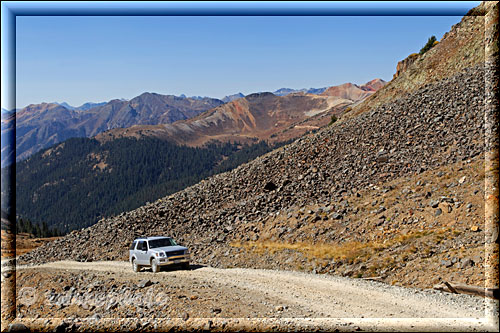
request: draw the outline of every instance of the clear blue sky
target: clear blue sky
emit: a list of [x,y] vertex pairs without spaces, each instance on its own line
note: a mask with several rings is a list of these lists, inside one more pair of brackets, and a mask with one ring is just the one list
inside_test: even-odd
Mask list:
[[[17,16],[16,21],[16,101],[18,109],[32,103],[63,101],[76,106],[89,101],[95,102],[108,101],[115,98],[132,98],[144,92],[209,96],[219,98],[238,92],[246,94],[259,91],[272,91],[284,87],[296,88],[323,87],[350,82],[361,84],[374,78],[391,79],[398,61],[419,50],[433,34],[439,39],[462,17],[454,16],[361,16],[305,17],[174,17],[165,16],[145,17],[122,16],[108,17],[86,16]],[[469,3],[471,8],[480,3]]]

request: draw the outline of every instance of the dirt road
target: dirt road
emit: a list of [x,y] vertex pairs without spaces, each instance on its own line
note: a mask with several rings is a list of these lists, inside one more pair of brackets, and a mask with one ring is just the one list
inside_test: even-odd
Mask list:
[[134,283],[146,278],[154,282],[179,285],[183,291],[189,292],[192,286],[208,286],[215,291],[215,296],[223,294],[228,295],[237,294],[233,301],[240,304],[243,296],[246,303],[262,306],[267,310],[261,316],[273,315],[272,310],[276,313],[283,312],[292,317],[371,317],[375,318],[388,317],[419,318],[478,318],[484,316],[484,299],[466,295],[459,295],[430,291],[422,291],[398,287],[371,281],[301,273],[297,272],[248,269],[220,269],[205,267],[189,270],[171,270],[153,274],[146,267],[141,273],[133,273],[128,262],[95,262],[89,263],[62,261],[38,266],[38,268],[88,272],[92,271],[116,274],[120,280],[127,279]]
[[[308,324],[320,322],[320,327],[338,328],[387,329],[393,325],[397,329],[421,329],[428,326],[435,329],[461,329],[491,330],[491,307],[498,307],[498,301],[467,295],[458,295],[430,290],[420,290],[387,285],[379,282],[297,272],[238,268],[224,269],[196,266],[189,270],[167,269],[155,274],[147,268],[135,274],[128,262],[87,262],[62,261],[36,266],[17,266],[18,304],[22,304],[18,311],[18,318],[41,320],[45,318],[95,319],[124,318],[179,318],[183,325],[192,324],[201,318],[221,319],[226,326],[232,319],[263,320],[286,320],[289,326],[293,321],[307,320]],[[294,329],[302,327],[300,323]]]

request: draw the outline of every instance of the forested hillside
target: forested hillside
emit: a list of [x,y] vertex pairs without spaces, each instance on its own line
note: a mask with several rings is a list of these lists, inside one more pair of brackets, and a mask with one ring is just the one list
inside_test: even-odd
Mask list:
[[211,175],[230,170],[237,166],[269,151],[274,147],[262,142],[250,146],[231,143],[221,144],[212,143],[200,148],[178,146],[162,140],[146,137],[141,139],[124,138],[102,143],[94,139],[75,138],[36,154],[29,159],[18,164],[16,174],[16,196],[17,214],[38,223],[46,222],[47,226],[65,232],[91,225],[102,217],[109,216],[136,208],[148,202],[190,186]]

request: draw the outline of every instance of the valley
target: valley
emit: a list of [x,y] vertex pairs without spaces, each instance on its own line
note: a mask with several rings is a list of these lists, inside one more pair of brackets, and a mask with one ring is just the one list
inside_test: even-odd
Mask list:
[[[337,123],[320,132],[306,136],[225,173],[216,175],[188,188],[134,210],[103,220],[88,228],[73,232],[49,246],[43,246],[19,258],[20,263],[36,263],[66,259],[85,261],[124,259],[124,249],[133,238],[147,232],[154,235],[168,229],[171,235],[191,248],[198,263],[218,267],[230,264],[224,259],[242,255],[241,263],[269,268],[266,263],[276,262],[288,268],[322,271],[337,274],[351,270],[350,275],[367,274],[368,265],[361,258],[326,258],[304,263],[300,252],[296,257],[285,250],[286,262],[279,251],[270,251],[269,261],[257,253],[257,262],[238,253],[256,243],[324,243],[328,246],[340,247],[351,242],[374,243],[384,241],[388,242],[387,252],[391,253],[404,235],[420,232],[433,253],[432,260],[447,260],[447,255],[460,236],[464,248],[478,248],[478,252],[461,254],[482,257],[471,260],[478,262],[485,259],[481,252],[483,232],[470,233],[469,228],[476,225],[478,230],[487,230],[482,219],[481,191],[484,187],[484,174],[473,175],[484,166],[481,153],[484,143],[482,110],[483,68],[478,67],[419,90],[412,94],[353,119]],[[421,260],[423,245],[419,244],[420,236],[404,240],[398,251],[409,251],[401,260],[383,264],[374,259],[370,274],[381,275],[391,283],[405,266],[414,267],[411,263]],[[460,279],[481,279],[482,266],[478,264]],[[427,279],[423,285],[408,276],[402,285],[432,286],[434,281]],[[434,275],[449,276],[451,270],[438,262]],[[444,245],[432,246],[436,231],[442,229]],[[454,108],[444,102],[444,96],[453,96]],[[393,195],[392,199],[382,199],[387,192]],[[399,179],[399,192],[392,188]],[[456,83],[468,82],[465,89]],[[466,176],[460,187],[456,182]],[[96,242],[100,244],[99,248],[90,245]],[[242,243],[241,248],[229,245]],[[443,102],[430,104],[430,100]],[[440,168],[444,176],[438,177]],[[442,212],[435,216],[438,207]]]
[[[166,122],[166,115],[145,106],[135,116],[155,115],[153,122],[132,123],[131,101],[122,101],[115,119],[129,121],[102,131],[94,131],[91,138],[72,138],[33,154],[16,165],[18,211],[44,221],[52,213],[50,226],[64,225],[66,234],[49,242],[25,243],[25,253],[6,252],[2,259],[2,285],[10,284],[18,295],[11,314],[17,324],[50,329],[85,331],[91,327],[114,331],[131,328],[140,331],[269,331],[496,331],[498,327],[499,244],[498,231],[498,99],[498,2],[482,2],[425,51],[409,55],[398,63],[393,79],[387,83],[377,79],[358,86],[351,83],[310,90],[280,89],[274,92],[230,95],[202,111],[206,104],[185,118]],[[128,246],[139,236],[168,235],[190,250],[192,269],[134,273],[128,260]],[[453,286],[464,285],[481,291],[474,296],[458,293]],[[141,97],[156,100],[168,97],[149,94]],[[12,234],[2,233],[2,239],[12,240]],[[95,129],[112,124],[103,120]],[[201,103],[201,96],[189,103]]]
[[[340,116],[348,106],[365,98],[384,85],[382,80],[373,80],[361,87],[351,84],[342,85],[327,97],[300,93],[291,93],[284,96],[277,96],[271,93],[252,94],[221,105],[195,116],[197,109],[207,104],[207,98],[189,99],[147,93],[128,101],[119,100],[85,111],[88,123],[94,128],[84,133],[100,133],[94,126],[96,122],[119,128],[105,131],[91,138],[70,138],[18,162],[16,170],[17,214],[38,223],[42,221],[62,232],[67,232],[94,224],[98,219],[130,210],[192,185],[209,176],[229,170],[287,143],[306,133],[328,126],[332,116]],[[23,138],[24,115],[31,112],[36,118],[36,105],[19,111],[19,132]],[[75,128],[85,129],[86,125],[79,122],[77,111],[64,116],[74,122]],[[175,115],[189,118],[169,123]],[[46,112],[62,121],[62,117],[51,113],[52,106],[47,106],[50,110]],[[137,114],[131,118],[130,112],[132,106],[137,109]],[[56,109],[63,113],[65,109],[57,104]],[[32,125],[39,130],[43,129],[36,125],[37,117]],[[72,202],[80,202],[76,208]],[[184,111],[181,116],[174,112]],[[93,119],[98,115],[100,120]]]

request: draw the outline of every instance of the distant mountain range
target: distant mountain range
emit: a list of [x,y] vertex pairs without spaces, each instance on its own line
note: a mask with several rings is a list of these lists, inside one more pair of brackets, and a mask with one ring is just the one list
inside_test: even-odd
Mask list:
[[[87,109],[85,104],[81,107],[74,109],[69,109],[59,104],[51,103],[32,104],[16,112],[16,160],[23,159],[40,150],[73,137],[91,137],[107,130],[119,127],[127,127],[138,124],[145,125],[164,124],[193,117],[205,111],[222,104],[222,100],[207,98],[203,98],[198,100],[170,95],[163,95],[152,93],[145,93],[128,101],[118,99]],[[12,121],[2,119],[2,136],[8,131]],[[9,149],[2,139],[2,151]],[[2,166],[5,162],[2,157]]]
[[272,93],[278,96],[285,96],[291,93],[295,93],[300,92],[310,94],[320,94],[325,91],[328,87],[323,87],[325,88],[310,88],[306,89],[306,88],[301,89],[281,88]]
[[332,114],[338,114],[349,105],[360,101],[369,96],[385,84],[383,80],[375,79],[360,86],[350,83],[328,88],[319,95],[305,93],[300,91],[286,93],[282,91],[282,96],[270,92],[256,93],[241,97],[241,93],[232,95],[233,100],[205,112],[195,117],[167,124],[168,123],[151,126],[134,126],[127,128],[117,128],[99,134],[96,138],[100,141],[106,141],[126,137],[151,137],[160,138],[180,145],[201,146],[211,141],[234,142],[244,142],[249,143],[261,140],[268,140],[278,142],[289,140],[300,136],[308,131],[313,130],[328,124]]
[[[321,113],[331,107],[332,98],[327,102],[328,97],[334,97],[336,107],[358,101],[368,96],[383,85],[384,81],[377,79],[360,86],[349,83],[340,86],[325,88],[295,89],[283,88],[271,93],[250,94],[247,100],[242,92],[219,99],[197,96],[192,97],[144,93],[130,100],[119,99],[98,103],[89,102],[76,107],[65,102],[33,104],[16,111],[16,160],[21,160],[42,149],[72,137],[92,137],[111,129],[122,129],[105,135],[134,136],[142,136],[145,129],[150,132],[154,132],[154,136],[167,137],[178,143],[200,144],[213,139],[225,141],[235,139],[245,141],[257,139],[267,139],[290,126],[311,117],[307,112]],[[11,130],[13,113],[2,109],[2,136]],[[6,140],[2,140],[2,167],[6,162],[8,157],[12,159],[12,145]],[[195,117],[213,108],[213,112],[187,123],[180,123],[170,127],[165,125]],[[275,98],[293,95],[302,94],[303,96],[280,100]],[[303,127],[298,135],[319,125],[313,123],[311,127]],[[296,136],[291,130],[283,139],[289,139]],[[250,106],[248,101],[255,101],[258,107]],[[224,104],[229,104],[222,109],[215,108]],[[255,117],[259,120],[254,124],[250,124]],[[244,100],[235,104],[230,104],[240,99]]]
[[330,87],[322,92],[321,95],[326,96],[333,96],[341,98],[350,99],[354,101],[358,101],[362,100],[371,95],[386,84],[386,82],[380,79],[375,79],[360,86],[350,83],[346,83],[338,86],[334,86]]
[[312,113],[317,114],[328,111],[333,108],[333,101],[339,99],[323,96],[296,94],[291,94],[284,96],[277,96],[269,92],[252,94],[242,98],[234,100],[209,110],[195,117],[169,124],[163,124],[151,126],[134,126],[126,128],[117,128],[101,133],[95,137],[101,142],[124,137],[138,137],[151,136],[164,139],[180,145],[200,146],[210,141],[236,142],[245,142],[270,139],[274,135],[283,130],[293,126],[310,117]]
[[[322,94],[329,89],[337,87],[338,86],[331,86],[333,87],[313,88],[294,89],[290,88],[281,88],[274,91],[272,93],[277,96],[285,96],[292,93],[298,93],[313,94],[318,95]],[[386,82],[381,79],[375,79],[360,86],[350,83],[344,85],[350,85],[364,91],[371,91],[373,92],[381,88]],[[246,96],[240,92],[239,93],[231,95],[226,96],[222,99],[225,103],[230,102],[236,99],[241,98]],[[339,87],[344,86],[343,84]],[[367,96],[365,93],[365,97]]]
[[[329,87],[325,87],[323,88],[310,88],[306,89],[306,88],[301,89],[283,88],[278,89],[272,92],[274,95],[279,96],[285,96],[292,93],[296,93],[300,92],[308,94],[315,94],[317,95],[322,93]],[[245,95],[240,92],[235,94],[226,96],[221,100],[225,102],[225,103],[233,101],[233,100],[245,97]]]

